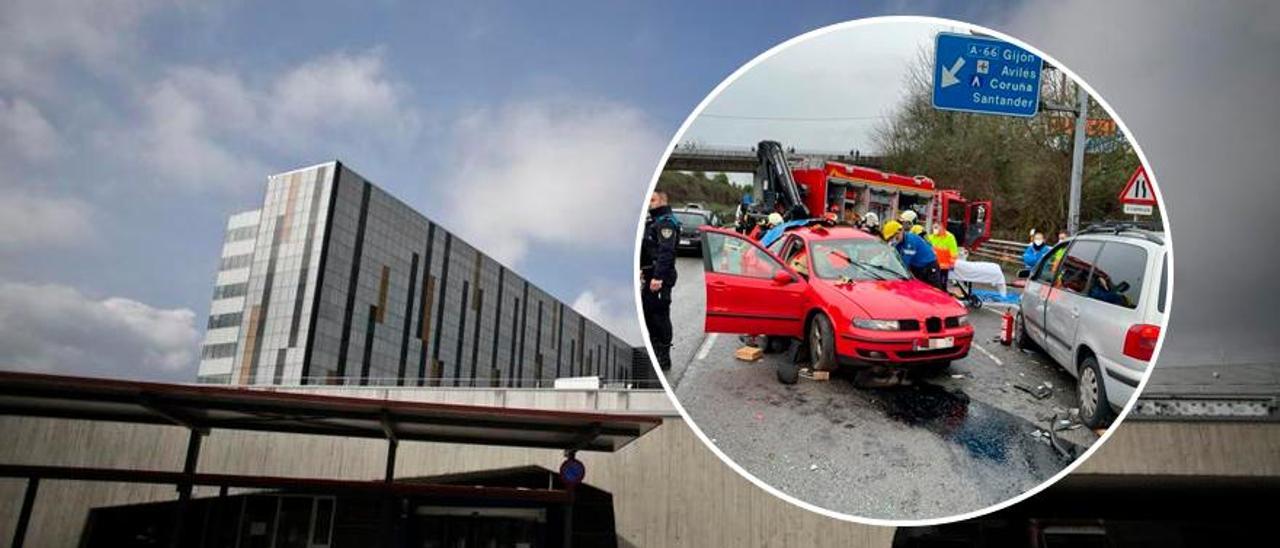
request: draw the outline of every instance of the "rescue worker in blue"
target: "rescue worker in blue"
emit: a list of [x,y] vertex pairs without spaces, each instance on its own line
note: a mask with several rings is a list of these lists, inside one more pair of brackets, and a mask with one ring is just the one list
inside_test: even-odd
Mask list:
[[672,344],[673,330],[670,318],[671,294],[677,279],[677,271],[675,266],[676,246],[680,231],[680,225],[668,204],[668,197],[665,191],[658,190],[651,195],[649,204],[650,208],[641,245],[640,264],[642,306],[646,325],[655,355],[662,370],[667,371],[671,368],[670,349]]
[[903,261],[914,277],[946,292],[936,254],[933,249],[932,245],[919,236],[903,228],[902,224],[894,219],[885,223],[882,229],[882,236],[890,245],[894,245]]
[[1025,248],[1023,255],[1024,268],[1029,269],[1034,269],[1037,264],[1044,255],[1050,250],[1050,246],[1046,243],[1044,234],[1036,230],[1033,234],[1032,242]]

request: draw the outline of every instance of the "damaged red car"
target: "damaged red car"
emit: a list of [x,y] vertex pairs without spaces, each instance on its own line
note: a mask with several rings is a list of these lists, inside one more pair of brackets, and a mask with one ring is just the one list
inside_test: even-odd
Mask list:
[[[775,341],[797,339],[807,348],[808,362],[814,370],[830,371],[843,366],[899,373],[903,370],[937,372],[968,354],[974,331],[968,320],[966,308],[948,294],[911,276],[895,249],[874,236],[852,227],[815,224],[790,229],[767,248],[745,236],[728,230],[704,227],[702,240],[706,293],[705,332],[764,335]],[[799,365],[786,358],[778,365],[777,378],[788,385],[798,379]]]

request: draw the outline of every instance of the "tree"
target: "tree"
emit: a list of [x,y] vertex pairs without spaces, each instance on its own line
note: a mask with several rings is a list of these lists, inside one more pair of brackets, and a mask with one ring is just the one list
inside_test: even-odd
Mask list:
[[[893,172],[928,175],[939,187],[959,189],[966,197],[993,200],[996,228],[1000,236],[1020,240],[1033,228],[1048,232],[1066,228],[1072,147],[1071,123],[1063,123],[1070,113],[1046,112],[1027,118],[966,113],[934,109],[931,102],[933,61],[931,53],[922,50],[908,72],[905,98],[891,117],[876,129],[875,139],[885,157],[885,167]],[[1122,216],[1117,196],[1139,161],[1124,134],[1092,141],[1086,151],[1081,207],[1081,224]],[[1042,100],[1053,104],[1073,104],[1076,85],[1060,71],[1049,69],[1042,78]],[[1104,109],[1091,98],[1089,108],[1090,117],[1108,117]]]

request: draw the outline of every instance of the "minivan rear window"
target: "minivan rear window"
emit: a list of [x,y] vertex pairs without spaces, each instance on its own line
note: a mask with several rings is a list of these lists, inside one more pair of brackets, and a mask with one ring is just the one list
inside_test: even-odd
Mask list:
[[1094,273],[1090,281],[1087,297],[1130,309],[1135,309],[1142,294],[1145,274],[1147,266],[1147,252],[1144,248],[1130,244],[1115,242],[1106,242],[1096,261]]
[[1166,298],[1168,283],[1168,258],[1166,254],[1163,260],[1160,285],[1158,299],[1158,312],[1165,313]]

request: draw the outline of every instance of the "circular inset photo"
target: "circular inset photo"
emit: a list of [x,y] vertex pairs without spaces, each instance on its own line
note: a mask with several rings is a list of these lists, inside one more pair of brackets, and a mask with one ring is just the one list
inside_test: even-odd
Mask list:
[[708,446],[735,470],[780,498],[832,517],[877,524],[922,525],[966,519],[1010,505],[1046,487],[1085,460],[1117,428],[1155,363],[1170,305],[1173,249],[1153,173],[1117,113],[1070,70],[1026,42],[966,23],[931,18],[893,17],[853,21],[809,32],[761,54],[727,78],[688,116],[658,168],[638,234],[638,299],[655,365],[684,417]]

